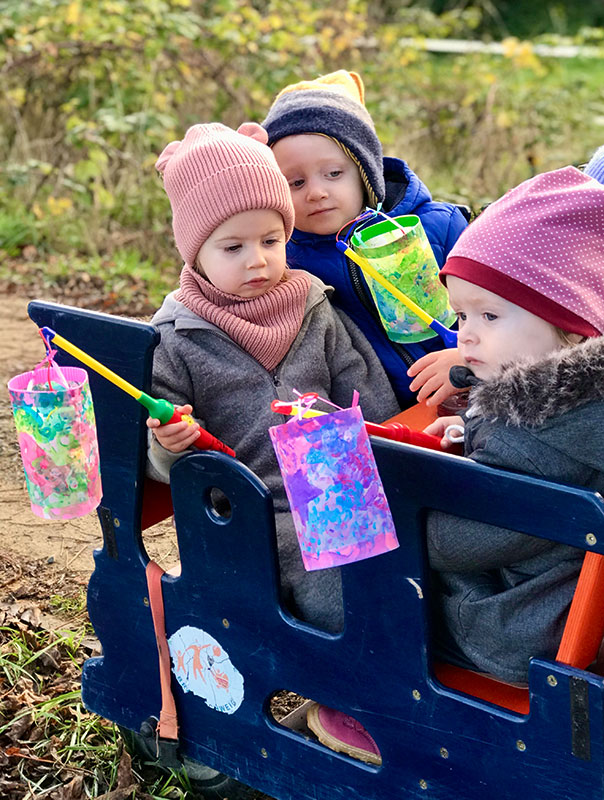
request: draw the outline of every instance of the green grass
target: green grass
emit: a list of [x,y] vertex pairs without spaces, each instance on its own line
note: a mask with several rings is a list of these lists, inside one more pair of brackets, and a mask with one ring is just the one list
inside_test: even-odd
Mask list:
[[43,296],[76,305],[111,311],[115,309],[127,312],[131,306],[135,313],[148,314],[160,305],[165,295],[177,287],[181,265],[178,256],[159,262],[143,258],[137,250],[128,247],[106,255],[52,254],[45,256],[36,252],[29,261],[9,256],[7,252],[0,250],[0,289],[5,286],[31,296]]
[[21,252],[22,248],[28,245],[36,245],[38,241],[38,235],[35,216],[25,213],[16,213],[8,209],[6,210],[0,210],[0,251],[4,251],[9,256],[17,256]]
[[[86,656],[80,644],[84,630],[53,632],[23,629],[20,623],[0,627],[0,683],[2,690],[2,722],[0,726],[0,744],[9,755],[9,765],[3,768],[3,777],[20,783],[24,794],[10,797],[42,797],[66,785],[74,778],[81,779],[83,784],[82,797],[92,798],[116,788],[123,744],[115,725],[87,711],[82,704],[80,690],[81,667]],[[192,796],[186,776],[181,774],[167,775],[133,760],[132,781],[136,788],[132,797],[184,799]],[[71,601],[55,596],[53,605],[64,610],[81,608],[80,600]]]

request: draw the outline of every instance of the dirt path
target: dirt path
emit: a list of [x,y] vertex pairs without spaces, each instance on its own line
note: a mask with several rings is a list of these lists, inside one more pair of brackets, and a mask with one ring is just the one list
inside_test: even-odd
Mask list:
[[[27,299],[16,295],[0,295],[0,329],[2,333],[2,345],[0,349],[0,493],[0,555],[7,564],[38,562],[43,572],[49,572],[57,577],[69,574],[69,582],[86,583],[93,568],[92,550],[102,544],[98,519],[94,512],[83,518],[61,522],[40,519],[31,513],[6,383],[15,375],[33,368],[44,357],[44,346],[37,332],[37,328],[27,315]],[[154,527],[145,540],[151,556],[165,563],[176,557],[173,531],[169,525]]]
[[[26,297],[0,293],[0,329],[3,335],[0,351],[0,518],[0,622],[5,632],[21,630],[38,632],[82,626],[82,611],[74,621],[66,621],[55,608],[51,598],[79,598],[84,590],[94,567],[93,549],[102,545],[99,522],[95,512],[78,519],[62,522],[39,519],[31,512],[6,383],[11,377],[31,369],[43,359],[45,350],[34,323],[28,318]],[[171,525],[164,523],[144,532],[144,542],[149,556],[165,567],[175,564],[178,556],[175,533]],[[13,762],[6,758],[0,765],[0,796],[17,800],[25,796],[21,791],[23,777]],[[54,776],[54,785],[62,787],[60,797],[81,797],[81,773],[62,767],[60,774]],[[301,704],[306,699],[285,690],[272,699],[271,709],[276,719],[280,719]],[[53,761],[57,750],[39,750],[43,743],[36,741],[36,754],[45,756],[27,761],[30,778],[41,783],[49,778],[37,763]],[[26,691],[18,681],[11,691],[3,683],[3,712],[13,703],[9,713],[21,712]],[[87,636],[80,643],[79,655],[83,658],[99,654],[99,644],[93,636]],[[22,731],[22,738],[4,739],[0,744],[0,752],[7,743],[26,751],[30,744],[30,732],[27,726]],[[64,690],[61,680],[73,670],[73,655],[68,655],[59,671],[60,692]],[[136,797],[149,798],[143,785],[136,778]],[[54,692],[50,676],[44,683],[45,692]],[[268,796],[254,792],[254,798],[270,800]],[[2,647],[13,647],[8,637]],[[77,675],[69,688],[78,687]],[[54,647],[55,658],[64,658]],[[128,787],[128,797],[132,795],[133,784]],[[127,796],[118,788],[119,798]],[[80,790],[73,789],[78,779]],[[61,741],[53,736],[48,742]]]

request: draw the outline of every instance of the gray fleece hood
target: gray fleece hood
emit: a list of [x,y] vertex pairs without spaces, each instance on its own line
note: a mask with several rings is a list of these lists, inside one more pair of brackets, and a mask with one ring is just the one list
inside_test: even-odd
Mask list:
[[592,402],[604,401],[604,337],[598,337],[558,351],[538,361],[520,363],[507,367],[501,375],[492,380],[481,382],[472,389],[470,405],[486,419],[497,419],[509,425],[533,428],[545,425],[552,419]]

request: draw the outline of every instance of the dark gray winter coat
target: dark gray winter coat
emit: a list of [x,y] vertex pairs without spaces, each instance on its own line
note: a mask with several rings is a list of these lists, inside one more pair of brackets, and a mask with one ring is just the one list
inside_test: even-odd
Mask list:
[[[428,518],[428,547],[431,567],[437,571],[437,612],[440,616],[441,634],[437,633],[436,654],[465,666],[471,666],[509,681],[526,681],[529,657],[555,658],[584,553],[569,546],[433,511]],[[558,352],[538,362],[508,368],[497,378],[480,384],[471,390],[470,411],[465,430],[465,454],[477,462],[542,476],[560,482],[579,485],[604,493],[604,338],[597,338]]]
[[[400,408],[384,371],[372,348],[356,326],[343,313],[335,311],[328,299],[329,288],[312,275],[312,282],[300,331],[287,354],[275,370],[269,372],[223,331],[195,314],[169,294],[152,321],[161,332],[161,340],[155,352],[153,370],[153,392],[177,405],[191,404],[196,419],[213,434],[235,450],[238,458],[255,472],[271,490],[275,507],[282,588],[286,602],[297,616],[327,630],[339,630],[342,626],[341,582],[339,569],[306,572],[303,567],[290,511],[268,429],[291,419],[271,412],[270,405],[273,398],[292,402],[294,388],[301,392],[315,392],[343,407],[350,406],[354,389],[358,390],[365,420],[379,422],[399,412]],[[167,483],[171,466],[179,456],[166,450],[151,436],[149,452],[149,475]]]

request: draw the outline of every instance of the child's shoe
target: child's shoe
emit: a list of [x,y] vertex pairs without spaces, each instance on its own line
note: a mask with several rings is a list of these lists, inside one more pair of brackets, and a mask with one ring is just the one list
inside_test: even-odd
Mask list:
[[376,765],[382,765],[382,760],[379,749],[374,740],[368,732],[356,719],[341,712],[319,704],[315,702],[309,708],[307,714],[307,725],[316,735],[321,743],[335,751],[344,753],[359,760]]

